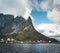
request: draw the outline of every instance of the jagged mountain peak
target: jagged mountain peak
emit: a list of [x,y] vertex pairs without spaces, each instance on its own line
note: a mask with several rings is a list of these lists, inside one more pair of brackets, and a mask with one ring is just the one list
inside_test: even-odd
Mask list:
[[30,16],[28,18],[29,23],[30,22],[32,22],[32,20]]

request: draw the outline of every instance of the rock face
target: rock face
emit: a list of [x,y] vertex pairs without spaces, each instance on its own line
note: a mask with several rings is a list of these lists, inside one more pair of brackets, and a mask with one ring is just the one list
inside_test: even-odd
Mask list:
[[4,27],[5,25],[10,23],[13,22],[14,18],[14,16],[12,15],[6,15],[0,14],[0,27]]
[[59,42],[57,40],[50,38],[47,37],[40,33],[35,30],[33,24],[32,25],[32,21],[29,15],[28,21],[27,19],[26,21],[22,16],[17,16],[15,19],[13,15],[8,15],[0,14],[0,38],[4,38],[7,39],[7,37],[10,38],[14,38],[16,40],[22,41],[26,41],[27,39],[27,41],[31,40],[31,41],[35,40],[35,41],[39,40],[43,40],[44,42],[48,42],[50,40],[52,42]]
[[8,25],[14,21],[14,16],[12,15],[6,15],[0,14],[0,33],[2,33],[2,32],[6,27]]

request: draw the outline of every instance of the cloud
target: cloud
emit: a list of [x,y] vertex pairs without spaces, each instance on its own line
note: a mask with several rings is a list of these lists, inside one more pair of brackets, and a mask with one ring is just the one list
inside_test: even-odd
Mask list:
[[37,9],[38,11],[41,10],[48,11],[46,10],[51,10],[53,5],[53,0],[32,0],[34,1],[30,0],[32,2],[30,2],[32,7]]
[[30,9],[26,8],[26,11],[23,17],[26,19],[28,19],[28,16],[30,16],[32,9]]
[[35,27],[36,30],[40,32],[46,36],[50,37],[51,36],[55,36],[58,35],[56,36],[60,35],[60,28],[59,30],[60,27],[56,26],[58,25],[53,23],[54,24],[51,24],[42,23],[38,25]]
[[40,8],[45,11],[51,10],[52,9],[53,1],[54,0],[42,0],[40,4]]
[[[31,12],[31,7],[28,0],[23,1],[25,0],[0,0],[0,13],[8,14],[12,14],[16,16],[19,15],[19,16],[23,16],[24,18],[28,17]],[[26,17],[26,15],[27,15],[27,16]]]
[[36,8],[37,10],[41,10],[40,9],[39,5],[38,0],[29,0],[29,2],[33,9]]
[[47,11],[47,17],[56,23],[58,23],[59,25],[60,21],[60,0],[53,0],[53,5],[50,5],[54,7],[52,9]]
[[59,23],[60,25],[60,11],[56,9],[51,10],[53,11],[48,11],[47,17],[51,20],[55,22],[55,23]]

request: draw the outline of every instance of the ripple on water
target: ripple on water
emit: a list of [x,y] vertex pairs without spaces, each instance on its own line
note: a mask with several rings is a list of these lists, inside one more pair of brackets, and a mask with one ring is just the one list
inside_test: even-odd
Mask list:
[[60,44],[22,44],[12,43],[14,44],[10,43],[11,44],[7,43],[9,44],[4,43],[0,43],[0,53],[60,53]]

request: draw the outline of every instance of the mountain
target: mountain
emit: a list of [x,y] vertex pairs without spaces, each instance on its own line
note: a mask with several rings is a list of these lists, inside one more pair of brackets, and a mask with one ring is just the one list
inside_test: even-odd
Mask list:
[[8,38],[12,38],[18,41],[27,41],[31,40],[32,41],[43,40],[45,42],[50,42],[48,41],[54,42],[58,42],[58,41],[52,38],[47,37],[40,33],[36,31],[32,23],[31,17],[29,16],[28,20],[25,19],[21,16],[14,17],[13,15],[8,15],[0,14],[0,40],[2,38],[7,39]]

